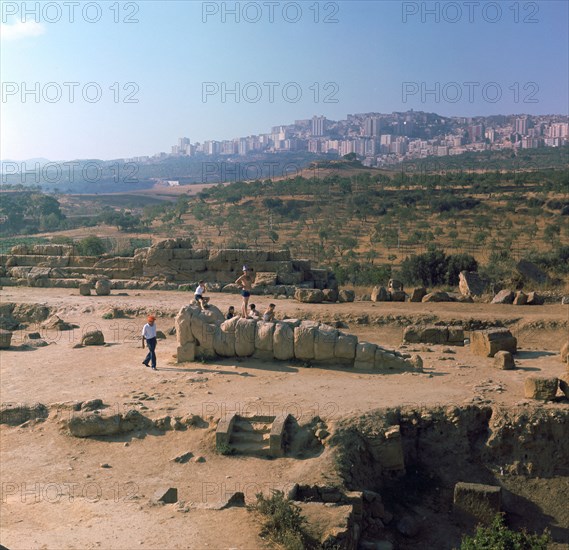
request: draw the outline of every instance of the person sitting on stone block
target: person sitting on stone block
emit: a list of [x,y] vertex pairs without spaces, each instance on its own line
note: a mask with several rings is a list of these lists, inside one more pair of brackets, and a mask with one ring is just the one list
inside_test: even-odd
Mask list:
[[275,307],[276,307],[274,303],[270,303],[266,311],[264,312],[263,317],[263,321],[267,322],[271,322],[275,320]]
[[235,315],[235,310],[234,306],[229,306],[229,307],[225,315],[225,319],[227,320],[232,319]]
[[259,320],[261,317],[261,316],[260,312],[256,310],[256,308],[255,304],[250,304],[249,308],[250,308],[249,314],[248,317],[250,318]]
[[202,310],[207,309],[209,301],[209,297],[204,297],[204,292],[206,291],[206,287],[205,282],[202,280],[198,282],[198,286],[195,291],[194,298]]

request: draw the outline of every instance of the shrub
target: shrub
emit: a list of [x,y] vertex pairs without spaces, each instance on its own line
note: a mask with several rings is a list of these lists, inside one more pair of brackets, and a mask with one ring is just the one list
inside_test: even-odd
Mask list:
[[459,550],[546,550],[551,539],[547,530],[541,535],[527,533],[525,530],[520,532],[514,531],[507,528],[504,519],[503,514],[497,514],[494,519],[490,527],[484,527],[480,526],[473,537],[464,537]]
[[447,285],[456,286],[458,283],[458,276],[460,272],[464,270],[471,271],[477,271],[478,265],[474,257],[467,254],[460,254],[447,256],[442,250],[431,250],[423,254],[415,255],[407,258],[402,262],[400,275],[404,282],[410,284],[420,283],[424,286],[430,286]]
[[305,532],[306,518],[302,516],[300,507],[286,499],[282,491],[273,491],[272,497],[267,498],[261,493],[256,494],[257,502],[250,506],[248,510],[257,512],[262,518],[262,527],[261,536],[265,536],[273,542],[281,545],[288,550],[300,550],[314,548],[315,546],[309,535]]
[[[505,283],[513,284],[516,276],[515,261],[511,256],[508,250],[493,251],[487,264],[480,268],[479,273],[484,279],[488,280],[491,285],[497,285]],[[493,241],[491,244],[492,248],[497,248],[498,244]]]
[[452,286],[457,286],[459,281],[459,273],[462,271],[478,271],[478,264],[474,257],[468,254],[464,254],[449,255],[448,260],[446,279],[446,283]]
[[365,263],[351,262],[345,265],[337,265],[333,267],[334,274],[339,284],[342,285],[349,284],[365,286],[376,285],[386,285],[391,277],[392,271],[389,265],[376,266]]
[[527,259],[533,262],[543,269],[552,271],[558,274],[569,274],[569,246],[561,246],[551,252],[545,253],[539,253],[533,252],[528,255]]
[[83,239],[76,243],[79,255],[86,256],[98,256],[102,254],[106,251],[106,246],[104,241],[98,237],[94,236],[90,236]]

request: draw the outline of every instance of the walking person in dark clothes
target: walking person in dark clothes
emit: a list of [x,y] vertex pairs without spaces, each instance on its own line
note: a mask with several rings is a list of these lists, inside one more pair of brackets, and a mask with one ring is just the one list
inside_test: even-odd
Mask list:
[[157,370],[156,365],[156,357],[155,350],[157,341],[156,332],[155,316],[151,315],[147,317],[147,322],[144,326],[142,332],[142,348],[144,349],[146,340],[148,351],[145,359],[142,363],[146,366],[151,366],[152,370]]

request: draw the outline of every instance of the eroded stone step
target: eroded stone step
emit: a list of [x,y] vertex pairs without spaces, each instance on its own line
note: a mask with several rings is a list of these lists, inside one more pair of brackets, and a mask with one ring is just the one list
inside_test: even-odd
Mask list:
[[233,432],[246,432],[269,433],[271,430],[271,425],[253,423],[241,421],[237,421],[233,427]]
[[269,445],[260,445],[257,443],[251,443],[241,442],[234,444],[232,441],[231,446],[233,450],[237,454],[241,454],[263,456],[268,456],[270,453],[270,449]]
[[235,443],[246,442],[261,444],[265,441],[269,441],[270,437],[269,434],[262,434],[254,432],[233,432],[230,442],[231,446]]

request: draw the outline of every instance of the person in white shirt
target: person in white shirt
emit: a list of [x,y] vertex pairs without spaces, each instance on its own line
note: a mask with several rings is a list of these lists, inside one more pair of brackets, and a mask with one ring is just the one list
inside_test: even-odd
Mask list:
[[144,349],[146,340],[148,352],[146,357],[142,363],[146,366],[150,366],[153,370],[157,370],[156,365],[157,364],[155,350],[157,341],[156,332],[155,316],[149,314],[147,321],[142,330],[142,348]]
[[209,298],[203,296],[204,292],[206,291],[206,287],[205,283],[202,279],[198,284],[198,285],[195,291],[194,298],[202,310],[207,309],[208,307]]

